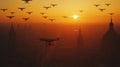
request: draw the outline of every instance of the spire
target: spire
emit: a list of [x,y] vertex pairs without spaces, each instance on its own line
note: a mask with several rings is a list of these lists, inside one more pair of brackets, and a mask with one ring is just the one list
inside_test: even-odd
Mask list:
[[79,26],[78,35],[78,45],[81,49],[83,45],[83,39],[81,34],[81,30]]
[[14,29],[13,23],[11,23],[9,34],[9,36],[15,36],[16,34],[15,30]]
[[13,23],[11,23],[9,32],[8,35],[9,33],[8,39],[9,37],[8,42],[8,56],[7,54],[8,58],[7,60],[8,60],[10,64],[16,64],[18,60],[17,52],[16,43],[16,34]]
[[112,17],[111,17],[109,26],[109,30],[114,30],[114,26]]
[[9,34],[9,49],[11,46],[11,48],[15,47],[16,41],[16,33],[14,29],[13,23],[12,22],[10,27]]

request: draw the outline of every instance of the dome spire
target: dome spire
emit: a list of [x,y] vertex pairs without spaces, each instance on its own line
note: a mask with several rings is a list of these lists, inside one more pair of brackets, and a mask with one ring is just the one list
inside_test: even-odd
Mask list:
[[110,30],[114,30],[114,27],[112,15],[111,15],[109,27]]

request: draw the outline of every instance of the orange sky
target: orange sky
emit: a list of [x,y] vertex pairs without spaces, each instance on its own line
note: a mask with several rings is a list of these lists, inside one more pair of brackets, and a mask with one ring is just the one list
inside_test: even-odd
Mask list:
[[[118,10],[120,10],[119,6],[120,0],[32,0],[32,1],[28,3],[30,4],[26,4],[21,0],[0,0],[0,8],[6,8],[9,10],[5,12],[0,11],[0,17],[1,15],[0,20],[3,21],[7,21],[5,20],[9,21],[9,19],[5,17],[8,15],[12,15],[9,12],[13,11],[17,13],[14,14],[15,18],[12,20],[10,21],[19,22],[24,22],[24,20],[20,18],[27,17],[29,17],[30,18],[28,22],[51,22],[47,19],[43,19],[45,18],[41,17],[40,12],[45,12],[48,17],[49,15],[49,18],[53,18],[57,19],[53,22],[79,22],[84,23],[101,22],[108,22],[110,17],[108,13],[112,12],[116,13],[114,15],[114,20],[115,22],[119,22],[120,11]],[[47,10],[44,9],[43,6],[48,6],[53,3],[58,4],[56,7],[53,7]],[[72,17],[74,14],[79,15],[79,18],[76,20],[75,21]],[[18,7],[24,7],[27,8],[23,11],[18,10]],[[100,8],[104,8],[107,9],[103,12],[100,12],[98,9]],[[32,11],[34,12],[30,15],[29,16],[26,12],[28,11]],[[106,6],[105,3],[111,3],[111,5],[110,6]],[[95,7],[94,4],[100,4],[100,6],[99,7]],[[79,10],[83,10],[85,12],[80,13]],[[68,18],[64,18],[61,16],[68,16]]]

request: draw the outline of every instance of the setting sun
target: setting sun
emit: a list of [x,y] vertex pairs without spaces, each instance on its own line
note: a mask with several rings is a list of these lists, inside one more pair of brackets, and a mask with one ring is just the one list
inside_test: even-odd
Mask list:
[[76,15],[71,16],[74,18],[72,19],[78,19],[78,17],[80,16]]

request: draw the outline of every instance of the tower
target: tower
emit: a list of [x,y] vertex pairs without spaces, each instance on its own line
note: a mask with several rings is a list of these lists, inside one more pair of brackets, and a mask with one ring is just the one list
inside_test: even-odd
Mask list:
[[83,47],[83,40],[80,27],[79,28],[78,33],[77,42],[78,48],[82,49]]
[[[119,36],[117,32],[115,31],[114,26],[112,19],[112,17],[111,17],[109,25],[109,29],[108,30],[103,37],[102,42],[102,46],[104,46],[104,47],[108,49],[109,46],[110,51],[112,47],[112,49],[117,46],[118,46],[119,42],[118,39],[119,41]],[[105,45],[103,45],[103,44],[104,44]]]
[[18,59],[16,47],[16,33],[12,22],[10,28],[10,29],[8,33],[8,51],[7,55],[8,53],[7,57],[7,61],[8,61],[7,65],[10,66],[16,66],[18,62]]
[[115,31],[113,22],[112,17],[111,17],[109,25],[109,29],[108,30],[103,36],[101,47],[101,56],[102,64],[106,65],[104,66],[107,67],[113,67],[114,66],[119,67],[119,66],[120,57],[119,59],[120,54],[119,56],[120,52],[119,54],[120,48],[119,50],[120,46],[120,41],[119,43],[120,38],[117,32]]
[[9,38],[8,43],[8,49],[10,49],[10,51],[16,51],[16,33],[14,29],[13,23],[11,23],[10,29],[8,35]]
[[83,51],[83,38],[81,33],[81,29],[79,25],[77,40],[77,52],[76,50],[77,54],[76,60],[77,60],[75,65],[78,65],[75,67],[79,67],[82,66],[83,56],[84,56],[83,53],[84,49]]

